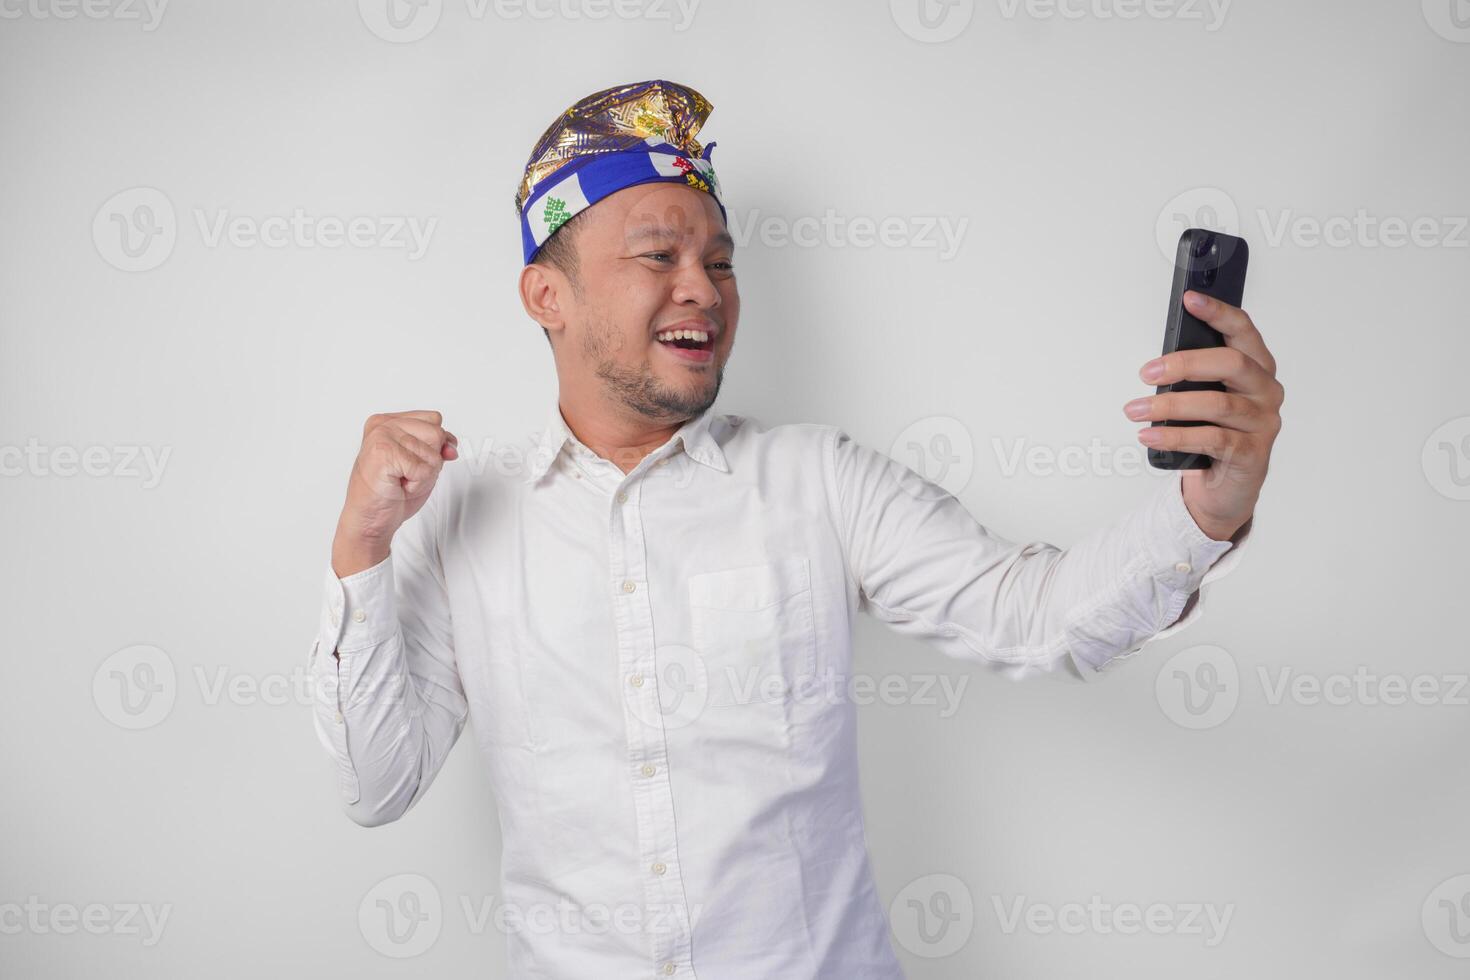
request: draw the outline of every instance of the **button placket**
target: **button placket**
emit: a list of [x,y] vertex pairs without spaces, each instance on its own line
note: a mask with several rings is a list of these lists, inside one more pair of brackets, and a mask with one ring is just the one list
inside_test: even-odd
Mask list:
[[[645,929],[655,922],[664,924],[659,933],[647,932],[652,965],[662,972],[689,963],[691,926],[677,857],[672,792],[667,770],[667,743],[659,705],[659,691],[651,601],[648,589],[644,533],[638,510],[642,480],[637,480],[613,495],[610,505],[610,552],[620,675],[626,678],[624,712],[630,778],[638,834],[646,912]],[[686,965],[680,975],[697,976]]]

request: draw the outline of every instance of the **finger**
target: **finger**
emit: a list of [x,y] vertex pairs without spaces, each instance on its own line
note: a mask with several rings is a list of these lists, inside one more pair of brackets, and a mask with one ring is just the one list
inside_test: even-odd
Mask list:
[[1158,385],[1166,385],[1181,381],[1221,381],[1230,389],[1249,396],[1269,401],[1278,393],[1279,383],[1257,362],[1243,351],[1232,347],[1209,348],[1180,350],[1165,354],[1147,363],[1139,374],[1143,380]]
[[434,448],[436,454],[442,446],[450,440],[451,434],[439,425],[415,418],[394,418],[382,427],[387,434],[403,433],[410,434]]
[[1240,431],[1267,431],[1267,411],[1253,401],[1237,393],[1213,391],[1184,391],[1166,393],[1134,399],[1124,406],[1125,414],[1134,421],[1167,420],[1203,421]]
[[1153,426],[1142,430],[1138,433],[1140,441],[1151,448],[1168,451],[1203,454],[1222,461],[1232,460],[1244,465],[1250,457],[1251,437],[1243,433],[1215,426],[1202,425],[1198,426]]
[[376,413],[368,418],[364,426],[364,437],[374,428],[398,418],[415,418],[436,425],[442,424],[442,413],[432,410],[416,410],[412,411],[391,413]]
[[437,470],[442,464],[443,460],[439,446],[425,441],[410,433],[402,433],[396,441],[397,445]]
[[1262,366],[1265,371],[1273,376],[1276,372],[1276,363],[1262,336],[1247,313],[1242,309],[1196,291],[1187,291],[1183,297],[1186,308],[1194,315],[1222,334],[1227,345],[1241,350]]
[[395,444],[395,451],[398,455],[398,465],[402,473],[401,484],[405,499],[412,501],[428,494],[436,482],[442,462],[436,452],[429,450],[427,457],[422,450],[428,450],[427,446],[412,437],[407,437],[403,442]]

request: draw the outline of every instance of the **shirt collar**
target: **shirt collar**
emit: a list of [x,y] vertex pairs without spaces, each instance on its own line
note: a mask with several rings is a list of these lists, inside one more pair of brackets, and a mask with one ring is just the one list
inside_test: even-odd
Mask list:
[[[684,423],[664,446],[653,451],[650,456],[655,458],[673,454],[681,443],[687,455],[697,462],[722,472],[729,472],[728,463],[718,441],[710,430],[716,416],[711,408]],[[526,482],[534,485],[546,474],[562,451],[568,448],[590,454],[591,450],[584,446],[569,429],[560,411],[558,398],[553,398],[544,428],[528,462]]]

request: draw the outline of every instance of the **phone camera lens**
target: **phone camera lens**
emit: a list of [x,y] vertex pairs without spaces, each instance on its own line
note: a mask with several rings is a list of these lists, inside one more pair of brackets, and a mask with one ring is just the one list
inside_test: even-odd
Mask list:
[[1216,282],[1217,276],[1217,268],[1213,266],[1205,268],[1201,271],[1200,278],[1201,285],[1205,287],[1211,286]]
[[1193,255],[1197,258],[1203,257],[1207,252],[1214,253],[1218,251],[1218,246],[1217,246],[1213,235],[1200,235],[1193,243]]

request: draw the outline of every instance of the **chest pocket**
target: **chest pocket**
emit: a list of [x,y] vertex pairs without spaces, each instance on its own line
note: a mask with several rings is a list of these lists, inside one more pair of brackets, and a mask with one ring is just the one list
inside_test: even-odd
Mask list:
[[770,563],[697,574],[688,583],[694,649],[702,656],[707,671],[710,707],[785,700],[797,680],[815,674],[815,630],[809,564],[807,557],[785,557]]

